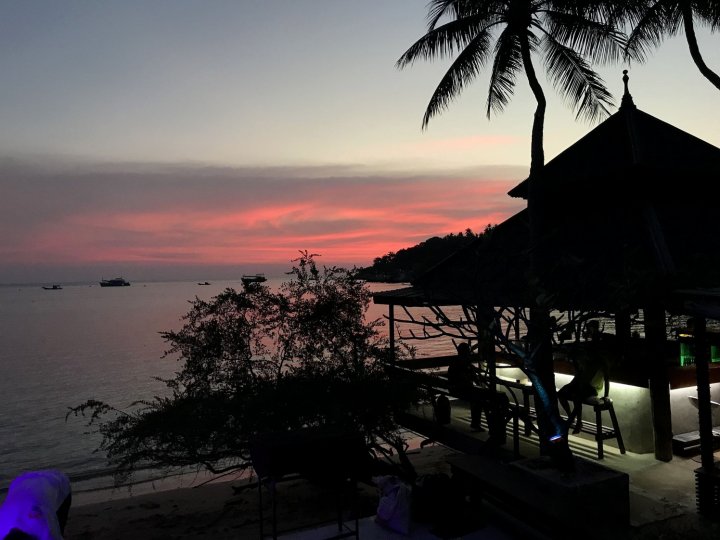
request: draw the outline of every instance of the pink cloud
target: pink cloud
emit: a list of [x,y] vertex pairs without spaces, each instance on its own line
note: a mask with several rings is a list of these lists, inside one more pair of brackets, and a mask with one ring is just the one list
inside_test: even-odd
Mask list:
[[[271,173],[259,177],[241,171],[196,175],[190,170],[177,177],[145,175],[141,180],[97,177],[81,186],[73,176],[66,179],[68,193],[83,193],[85,204],[75,198],[64,204],[59,191],[57,205],[46,205],[41,212],[15,218],[12,224],[18,234],[5,234],[0,243],[0,255],[12,262],[69,264],[127,262],[230,265],[249,263],[287,263],[303,248],[323,255],[323,260],[364,265],[390,251],[396,251],[430,237],[472,229],[480,232],[487,224],[499,223],[522,208],[524,203],[505,195],[523,176],[519,170],[489,178],[487,170],[474,174],[338,175],[272,178]],[[31,207],[43,183],[39,181],[36,192],[26,187],[25,204]],[[107,188],[112,179],[118,192]]]

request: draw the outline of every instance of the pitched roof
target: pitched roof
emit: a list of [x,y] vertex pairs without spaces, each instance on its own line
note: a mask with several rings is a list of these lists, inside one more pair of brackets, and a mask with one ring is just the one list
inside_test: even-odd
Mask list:
[[[649,242],[642,216],[620,209],[580,206],[571,211],[555,213],[548,221],[548,231],[541,242],[547,266],[543,276],[543,293],[551,306],[559,309],[576,308],[611,310],[628,305],[639,306],[645,298],[657,293],[659,271],[652,247]],[[466,247],[444,260],[413,282],[413,298],[423,298],[426,303],[439,298],[445,303],[503,306],[533,306],[539,291],[533,284],[531,269],[530,231],[527,210],[523,210]]]
[[527,282],[529,228],[527,218],[527,211],[523,210],[480,236],[469,244],[441,261],[412,282],[412,287],[374,293],[373,297],[375,304],[389,304],[413,307],[432,305],[441,306],[445,305],[476,304],[518,306],[529,305]]
[[[606,197],[641,196],[651,200],[676,200],[680,197],[701,202],[706,199],[708,182],[720,180],[720,149],[636,108],[630,96],[626,94],[619,111],[610,117],[546,164],[541,179],[542,187],[551,197],[560,194],[573,197],[602,196]],[[528,178],[507,193],[514,197],[528,198]],[[601,193],[596,189],[602,183]]]
[[437,295],[432,296],[432,291],[426,292],[413,286],[383,291],[373,293],[373,297],[374,303],[384,305],[396,305],[408,307],[421,307],[431,305],[436,306],[453,305],[457,305],[457,299],[447,298]]

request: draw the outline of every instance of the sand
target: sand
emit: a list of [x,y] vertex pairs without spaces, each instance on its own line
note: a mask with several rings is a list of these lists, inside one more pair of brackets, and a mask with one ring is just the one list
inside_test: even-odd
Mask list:
[[[251,477],[181,488],[168,490],[154,490],[147,486],[134,487],[132,493],[122,489],[110,494],[111,499],[92,503],[93,495],[78,493],[71,509],[65,533],[66,540],[117,540],[226,539],[259,539],[259,512],[257,482]],[[278,527],[281,532],[333,521],[337,517],[335,492],[298,478],[284,481],[277,485]],[[420,474],[449,471],[444,460],[455,452],[441,446],[431,446],[412,454],[411,459]],[[377,507],[378,494],[374,486],[359,484],[357,507],[360,516],[373,516]],[[265,530],[269,532],[270,522],[266,512]],[[264,490],[265,507],[268,512],[268,493]],[[349,501],[345,506],[346,510],[350,507]]]
[[[95,539],[101,540],[244,539],[256,539],[260,537],[257,485],[254,478],[246,476],[206,483],[204,478],[184,479],[185,488],[165,489],[167,485],[143,485],[134,487],[130,494],[126,489],[103,494],[77,493],[70,513],[65,536],[66,540]],[[301,479],[291,479],[278,484],[278,525],[280,533],[330,522],[336,520],[335,493]],[[690,508],[686,512],[646,523],[631,530],[626,538],[634,540],[672,539],[715,540],[720,538],[720,523],[710,523],[700,517]],[[458,453],[442,446],[434,445],[412,453],[410,457],[419,474],[450,473],[445,459]],[[359,485],[357,508],[360,517],[374,516],[380,496],[374,486]],[[540,538],[526,532],[517,536],[514,523],[495,521],[489,517],[498,529],[518,538]],[[494,538],[487,529],[480,537]],[[266,520],[265,533],[269,533],[270,521]],[[268,499],[266,490],[263,496],[267,508]],[[92,502],[99,497],[104,500]]]

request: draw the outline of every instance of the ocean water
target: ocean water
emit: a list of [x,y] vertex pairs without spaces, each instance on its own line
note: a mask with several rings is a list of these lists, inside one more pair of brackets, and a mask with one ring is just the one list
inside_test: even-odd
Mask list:
[[[228,287],[241,288],[240,281],[216,282],[201,287],[196,282],[134,283],[130,287],[102,288],[97,284],[65,285],[62,290],[49,291],[37,286],[0,286],[0,397],[0,490],[5,489],[13,477],[26,469],[55,468],[65,471],[74,481],[87,481],[94,488],[111,486],[112,480],[103,455],[95,451],[101,439],[97,434],[88,434],[85,420],[72,416],[66,420],[68,409],[91,398],[103,400],[119,408],[128,407],[133,401],[163,394],[165,385],[153,377],[171,377],[180,367],[174,358],[162,358],[167,346],[158,332],[181,328],[181,316],[188,311],[190,301],[196,296],[207,300]],[[423,355],[448,354],[453,350],[451,342],[422,342]],[[383,317],[388,307],[371,304],[367,317],[371,319]],[[396,284],[369,284],[374,291],[398,288]],[[277,287],[287,276],[267,281],[270,286]]]

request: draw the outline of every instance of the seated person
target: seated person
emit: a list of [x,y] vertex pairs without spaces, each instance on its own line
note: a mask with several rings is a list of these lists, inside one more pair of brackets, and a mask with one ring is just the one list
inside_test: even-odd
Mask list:
[[479,376],[477,370],[473,365],[470,353],[470,346],[466,343],[461,343],[457,347],[457,355],[449,364],[447,375],[450,393],[454,396],[466,400],[470,403],[471,413],[471,429],[479,431],[484,431],[480,424],[482,412],[482,404],[481,395],[482,389],[476,388],[475,383],[479,381]]
[[38,540],[62,540],[71,502],[71,489],[68,477],[61,472],[53,470],[44,470],[24,473],[13,480],[0,510],[0,538],[7,540],[33,539]]
[[[572,433],[579,433],[582,426],[582,404],[584,400],[597,395],[602,391],[607,364],[605,356],[600,343],[602,335],[599,328],[599,322],[591,319],[586,326],[586,336],[588,340],[584,351],[574,356],[574,361],[576,372],[574,377],[569,383],[558,390],[557,394],[558,400],[568,416],[568,421],[570,425],[576,417],[578,419]],[[570,402],[574,403],[572,408]]]

